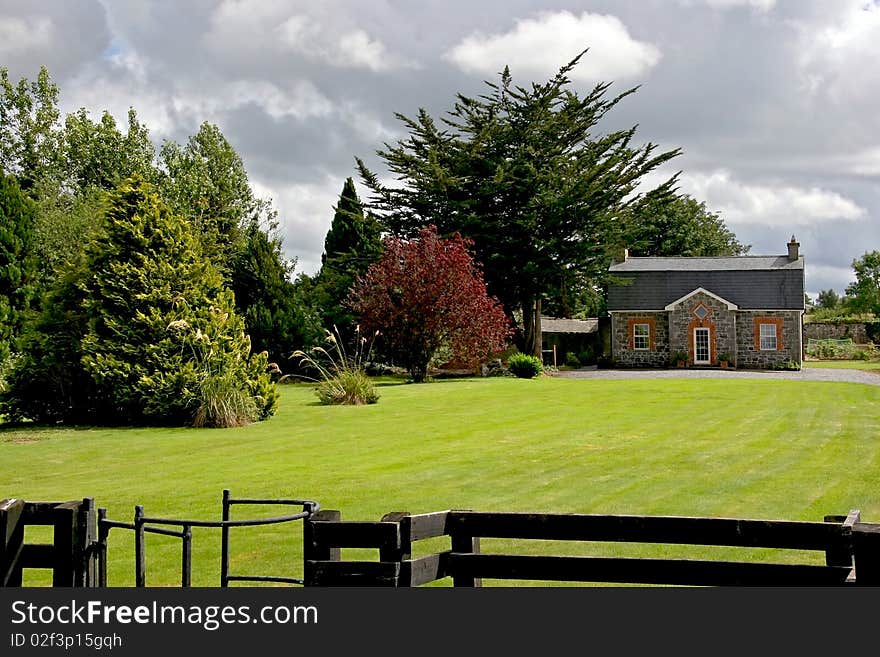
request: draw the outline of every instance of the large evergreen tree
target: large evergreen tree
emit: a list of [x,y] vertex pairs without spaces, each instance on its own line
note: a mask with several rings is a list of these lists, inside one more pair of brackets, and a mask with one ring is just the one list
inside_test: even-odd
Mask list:
[[[562,280],[601,281],[607,269],[610,250],[623,239],[621,215],[640,198],[635,192],[643,176],[677,155],[678,149],[659,153],[655,144],[633,145],[636,127],[597,135],[597,127],[602,118],[634,89],[608,99],[609,83],[598,84],[583,97],[569,88],[568,74],[581,58],[577,57],[546,83],[525,87],[515,86],[507,69],[485,95],[474,98],[461,95],[441,128],[424,109],[415,120],[397,114],[409,132],[407,137],[377,153],[402,185],[388,188],[359,160],[362,179],[372,191],[371,206],[381,213],[382,222],[396,235],[412,236],[422,227],[434,223],[445,236],[457,232],[473,240],[477,260],[482,263],[490,292],[502,301],[508,314],[519,319],[519,348],[536,355],[541,349],[540,320],[543,296]],[[657,194],[670,192],[674,180],[663,184]]]
[[382,254],[381,227],[373,214],[365,214],[362,204],[357,194],[352,177],[345,181],[331,225],[325,239],[321,270],[317,274],[313,291],[313,300],[320,310],[324,327],[331,331],[335,326],[342,335],[349,336],[357,319],[346,301],[353,285]]
[[20,336],[24,318],[34,293],[34,281],[36,270],[36,261],[34,253],[34,237],[36,210],[35,204],[21,190],[16,179],[0,172],[0,376],[10,352],[15,349],[15,344]]
[[[103,235],[89,246],[84,265],[62,280],[56,304],[48,304],[28,353],[14,373],[4,409],[14,418],[84,420],[119,423],[233,425],[264,418],[273,412],[278,396],[266,372],[266,354],[252,354],[242,319],[235,313],[232,292],[225,288],[221,276],[203,255],[187,221],[167,209],[146,181],[127,181],[111,196]],[[70,326],[57,336],[46,333],[67,318]],[[60,393],[53,404],[52,392]]]

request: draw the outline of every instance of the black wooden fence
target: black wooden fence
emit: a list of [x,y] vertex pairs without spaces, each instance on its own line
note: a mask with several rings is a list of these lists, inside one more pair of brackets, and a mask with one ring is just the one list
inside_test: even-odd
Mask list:
[[[175,519],[147,516],[139,505],[132,523],[108,520],[104,509],[96,510],[93,500],[57,503],[0,500],[0,586],[21,586],[23,569],[46,568],[53,570],[53,586],[107,586],[108,533],[117,527],[135,532],[135,585],[146,586],[145,534],[154,533],[181,539],[181,586],[190,585],[191,565],[192,527],[215,527],[222,531],[220,587],[235,581],[262,581],[320,586],[374,586],[413,587],[449,577],[455,586],[479,586],[482,579],[685,585],[754,585],[767,586],[880,585],[880,524],[862,523],[858,510],[843,516],[826,516],[824,522],[610,515],[454,512],[450,511],[413,515],[401,512],[388,514],[378,522],[342,521],[340,511],[322,511],[316,502],[305,500],[236,499],[224,490],[220,521]],[[229,531],[233,527],[289,523],[302,520],[304,579],[285,576],[234,574],[229,573]],[[795,551],[797,563],[762,560],[734,561],[676,558],[645,558],[581,555],[517,554],[515,548],[519,539],[579,542],[673,544],[688,546],[722,546]],[[297,512],[281,516],[232,521],[231,510],[234,505],[281,505],[302,507]],[[27,543],[24,529],[32,524],[53,526],[52,544]],[[447,536],[450,548],[414,557],[414,543]],[[343,560],[343,548],[374,548],[378,560]],[[507,539],[503,553],[480,552],[483,539]],[[804,558],[802,551],[823,553],[824,560]]]
[[[63,502],[28,502],[18,499],[0,500],[0,586],[21,586],[24,569],[52,569],[52,585],[67,587],[97,586],[96,567],[96,516],[93,499],[87,498],[81,501]],[[26,526],[53,526],[53,540],[51,544],[31,543],[26,542],[25,531]]]
[[[449,577],[455,586],[479,586],[482,579],[689,585],[752,585],[769,586],[880,585],[880,525],[861,523],[858,510],[844,516],[827,516],[824,522],[775,521],[717,518],[515,513],[481,513],[470,511],[447,511],[415,515],[403,513],[387,514],[380,522],[344,522],[337,511],[322,511],[307,520],[304,570],[306,586],[416,586]],[[480,553],[480,538],[535,539],[562,541],[646,543],[781,549],[824,552],[824,564],[589,556],[562,556],[504,553]],[[413,544],[421,540],[449,536],[450,549],[413,558]],[[379,561],[342,560],[340,548],[377,548]]]

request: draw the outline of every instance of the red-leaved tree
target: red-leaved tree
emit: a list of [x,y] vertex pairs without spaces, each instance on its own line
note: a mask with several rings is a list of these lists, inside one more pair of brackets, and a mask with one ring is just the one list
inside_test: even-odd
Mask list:
[[481,272],[468,251],[469,241],[458,235],[447,239],[440,238],[434,226],[420,230],[417,238],[409,240],[393,237],[385,238],[383,255],[354,286],[350,299],[351,305],[360,316],[362,328],[369,332],[380,331],[383,346],[396,361],[407,368],[414,381],[424,381],[429,363],[439,348],[449,349],[456,359],[472,365],[503,349],[510,334],[510,323],[497,299],[489,296]]

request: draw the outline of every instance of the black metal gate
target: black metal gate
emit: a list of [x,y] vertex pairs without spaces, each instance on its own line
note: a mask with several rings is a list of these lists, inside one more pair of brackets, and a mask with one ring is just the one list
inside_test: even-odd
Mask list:
[[[135,586],[146,587],[146,567],[145,538],[148,533],[181,538],[181,587],[189,587],[192,579],[192,527],[219,528],[221,532],[221,565],[220,586],[227,587],[230,582],[271,582],[303,585],[303,579],[289,576],[229,574],[229,543],[230,528],[280,524],[306,520],[319,511],[320,505],[316,501],[295,499],[269,499],[233,498],[228,489],[223,491],[221,521],[179,519],[147,516],[141,505],[135,506],[133,523],[108,519],[105,507],[95,510],[94,499],[86,498],[81,502],[53,503],[31,503],[20,500],[0,500],[0,586],[21,586],[21,571],[26,568],[53,569],[53,586],[107,587],[108,535],[114,527],[134,531]],[[231,519],[232,506],[266,506],[270,505],[301,507],[297,512],[278,516],[237,520]],[[24,527],[31,524],[54,525],[55,535],[52,545],[29,545],[24,543]]]

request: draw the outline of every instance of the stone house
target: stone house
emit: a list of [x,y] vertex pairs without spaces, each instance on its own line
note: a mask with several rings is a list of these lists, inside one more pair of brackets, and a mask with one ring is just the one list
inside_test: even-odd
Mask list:
[[720,355],[727,357],[731,366],[741,368],[774,368],[790,364],[801,366],[804,302],[804,258],[799,253],[799,245],[792,236],[786,255],[719,257],[628,257],[625,251],[622,261],[611,264],[607,303],[611,321],[612,363],[622,367],[667,367],[676,353],[686,353],[688,366],[718,366]]

